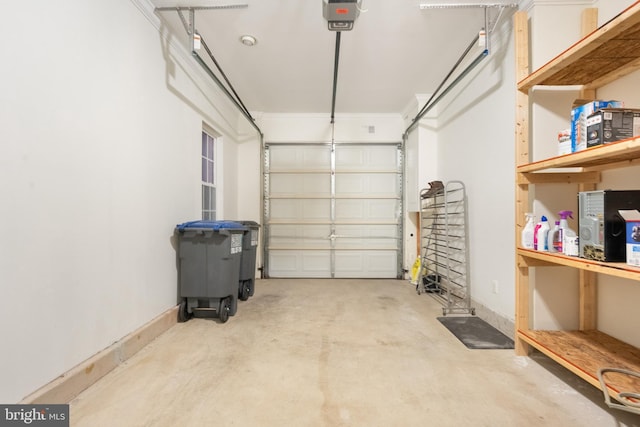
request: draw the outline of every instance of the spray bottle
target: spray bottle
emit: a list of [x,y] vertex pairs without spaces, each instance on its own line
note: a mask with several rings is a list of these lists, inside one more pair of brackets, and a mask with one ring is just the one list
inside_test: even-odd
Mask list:
[[556,243],[559,241],[561,242],[562,233],[560,229],[560,221],[556,220],[553,228],[549,231],[548,236],[548,240],[547,238],[549,252],[561,252],[562,250],[561,244],[559,245]]
[[526,220],[526,224],[522,231],[521,238],[521,246],[526,249],[534,249],[534,244],[535,218],[532,213],[525,213]]
[[536,250],[541,251],[548,251],[547,237],[549,230],[549,225],[546,216],[543,215],[541,218],[541,222],[538,223],[536,234],[536,239],[537,243]]
[[566,255],[578,256],[578,244],[576,232],[568,227],[567,217],[572,218],[572,211],[566,210],[559,212],[560,220],[561,238],[561,242],[560,244],[561,248],[560,252]]

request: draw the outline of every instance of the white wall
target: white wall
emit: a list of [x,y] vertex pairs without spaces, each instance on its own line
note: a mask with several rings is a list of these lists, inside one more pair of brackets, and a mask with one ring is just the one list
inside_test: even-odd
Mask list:
[[[472,299],[510,321],[514,320],[514,226],[514,179],[515,81],[511,17],[507,14],[492,35],[492,48],[489,55],[450,93],[437,105],[438,163],[441,181],[459,180],[465,184],[468,200],[470,262],[470,284]],[[475,58],[480,52],[479,48],[469,54],[468,58]],[[494,294],[494,282],[498,284]]]
[[[440,179],[437,151],[438,146],[437,125],[437,117],[434,109],[427,114],[407,136],[405,143],[405,201],[404,266],[410,273],[414,261],[421,255],[420,244],[421,237],[419,216],[420,208],[420,191],[429,187],[429,182]],[[431,96],[425,95],[416,95],[403,115],[405,129],[410,125],[420,110],[426,103]]]
[[[435,108],[424,116],[412,131],[408,133],[405,147],[406,163],[405,181],[406,201],[406,212],[420,212],[420,191],[425,188],[429,188],[429,182],[439,179],[437,148],[437,108]],[[405,129],[409,126],[420,110],[426,103],[431,96],[417,95],[408,112],[404,113]]]
[[[329,114],[304,113],[294,114],[283,114],[265,113],[258,116],[257,120],[258,124],[264,133],[266,142],[330,142],[332,138],[332,127]],[[401,142],[404,129],[401,114],[335,114],[334,132],[333,136],[336,142],[366,142],[370,143],[383,142]],[[370,126],[374,126],[375,130],[371,134],[369,130]]]
[[[176,304],[176,254],[171,237],[176,223],[200,217],[200,136],[203,120],[223,134],[225,154],[236,160],[234,130],[238,115],[203,78],[188,77],[180,55],[158,34],[158,18],[141,10],[153,10],[144,2],[101,0],[69,0],[62,2],[38,0],[3,4],[4,21],[0,28],[0,48],[3,58],[0,79],[0,218],[4,226],[0,248],[0,335],[4,343],[0,357],[0,402],[14,403]],[[233,192],[221,192],[228,214],[237,214]],[[235,179],[231,170],[223,179]]]
[[[528,12],[530,19],[530,62],[531,70],[535,70],[559,54],[578,40],[581,36],[581,14],[583,9],[592,6],[589,0],[566,2],[541,2],[533,1],[534,5]],[[532,293],[535,323],[534,327],[544,329],[564,328],[577,330],[579,317],[578,303],[574,303],[578,291],[577,284],[577,270],[559,267],[542,267],[530,270],[531,283],[537,283]],[[530,127],[533,142],[530,151],[532,161],[548,158],[557,155],[557,131],[569,128],[569,117],[572,101],[580,96],[578,90],[546,88],[533,89],[529,95],[532,102]],[[560,210],[577,211],[576,191],[577,185],[541,185],[530,187],[530,197],[535,198],[532,210],[538,222],[545,214],[552,228]],[[575,229],[574,220],[569,224]]]
[[[238,207],[236,216],[229,218],[247,221],[253,221],[262,224],[262,218],[261,193],[262,189],[261,164],[262,160],[261,155],[260,140],[255,138],[251,140],[237,145],[237,181]],[[262,257],[262,252],[260,249],[256,251],[256,266],[259,267],[263,266]],[[261,248],[261,241],[258,247]],[[258,272],[256,277],[260,277]]]

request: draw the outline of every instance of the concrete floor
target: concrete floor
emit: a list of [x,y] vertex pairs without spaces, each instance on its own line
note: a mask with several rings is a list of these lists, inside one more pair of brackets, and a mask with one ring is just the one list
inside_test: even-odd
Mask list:
[[399,426],[638,426],[640,417],[604,407],[602,393],[536,352],[532,357],[515,357],[513,350],[469,350],[435,319],[441,315],[441,306],[428,295],[418,295],[408,281],[380,280],[273,280],[258,280],[254,297],[239,306],[238,313],[223,325],[212,319],[195,319],[175,326],[71,402],[71,426]]

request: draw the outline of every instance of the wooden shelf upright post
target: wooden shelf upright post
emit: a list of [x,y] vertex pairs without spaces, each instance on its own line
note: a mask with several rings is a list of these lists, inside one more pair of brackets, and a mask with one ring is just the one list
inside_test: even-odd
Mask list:
[[[515,291],[516,301],[515,331],[529,329],[530,294],[529,285],[529,269],[525,260],[520,256],[516,256],[516,287]],[[526,164],[530,162],[529,121],[529,103],[528,94],[517,90],[516,99],[516,165]],[[529,49],[528,16],[526,12],[518,11],[514,17],[515,50],[516,54],[516,81],[520,81],[529,74]],[[528,211],[529,201],[529,194],[528,185],[521,182],[516,174],[516,247],[520,247],[521,232],[524,227],[525,215]],[[529,353],[529,345],[516,334],[514,338],[515,346],[516,355],[525,355]]]

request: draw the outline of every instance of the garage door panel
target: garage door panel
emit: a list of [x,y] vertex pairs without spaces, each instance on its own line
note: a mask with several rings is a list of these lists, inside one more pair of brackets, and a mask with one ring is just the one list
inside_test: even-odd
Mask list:
[[328,220],[330,217],[330,200],[296,199],[273,199],[270,203],[270,212],[271,220],[280,221],[291,221]]
[[376,170],[397,171],[397,147],[385,145],[375,146],[355,146],[337,146],[336,151],[336,171],[348,170],[350,171],[365,170]]
[[317,278],[331,278],[331,268],[330,251],[302,251],[280,250],[269,251],[269,273],[271,277],[294,278],[298,277]]
[[337,251],[335,262],[335,278],[395,278],[397,275],[397,252],[391,251]]
[[370,166],[381,169],[393,170],[397,170],[397,150],[395,147],[383,146],[376,147],[371,147],[368,152],[368,157],[367,161]]
[[360,196],[364,194],[371,196],[387,196],[392,197],[396,196],[398,184],[397,177],[393,174],[371,174],[337,174],[336,179],[336,194],[338,197],[346,195],[356,195]]
[[398,214],[397,209],[397,200],[378,200],[338,199],[336,202],[336,220],[346,220],[355,221],[359,220],[365,222],[374,220],[397,221]]
[[335,247],[338,249],[349,249],[362,248],[363,250],[370,249],[377,249],[386,248],[392,250],[398,249],[397,226],[391,225],[337,225],[335,233],[337,237]]
[[270,195],[275,196],[285,194],[294,194],[310,196],[324,196],[329,197],[331,193],[331,182],[329,174],[273,174],[270,180]]
[[329,225],[305,225],[301,224],[291,225],[283,225],[277,224],[269,227],[269,244],[270,248],[282,248],[284,247],[292,249],[330,249],[330,242],[329,237],[331,230]]
[[274,145],[269,148],[270,153],[269,160],[269,168],[275,170],[310,170],[323,170],[330,171],[331,151],[329,146],[320,146],[304,145],[294,146],[290,145],[280,146]]
[[336,239],[335,248],[339,250],[347,249],[356,250],[365,250],[374,249],[378,250],[382,248],[390,250],[394,250],[397,249],[396,239],[377,239],[355,238],[338,238]]

